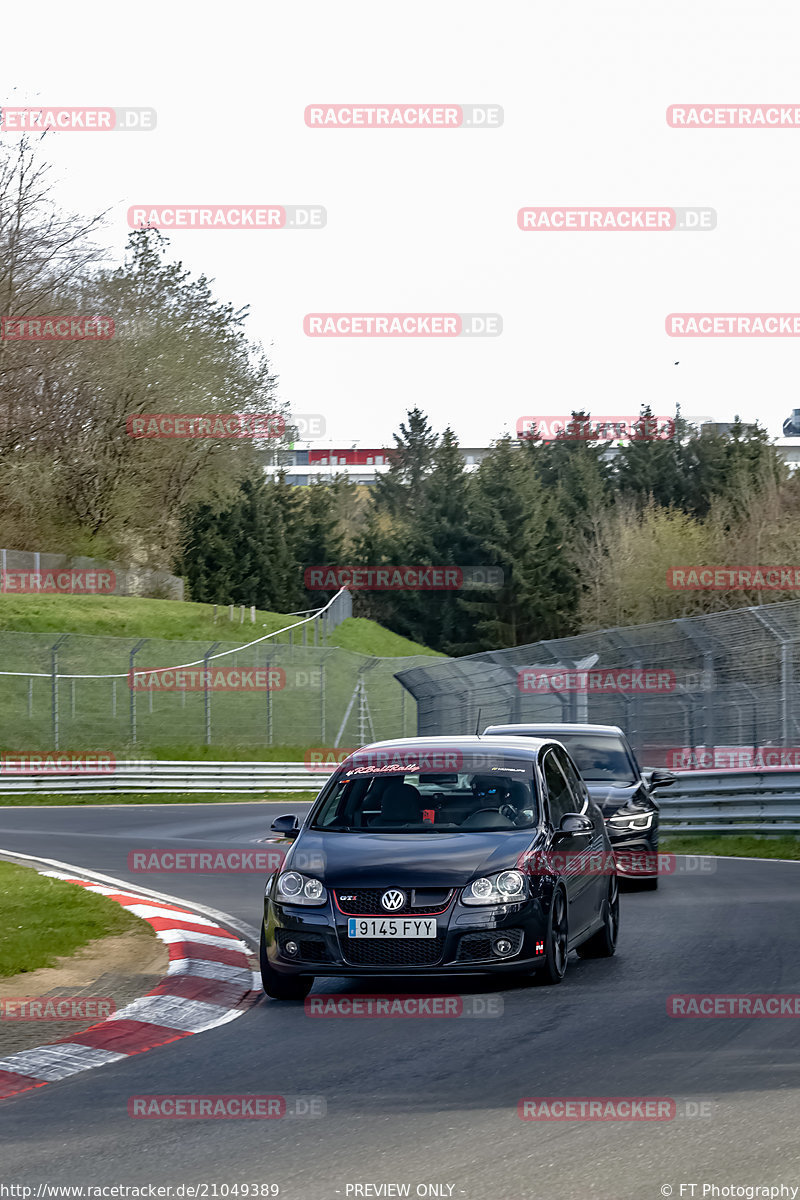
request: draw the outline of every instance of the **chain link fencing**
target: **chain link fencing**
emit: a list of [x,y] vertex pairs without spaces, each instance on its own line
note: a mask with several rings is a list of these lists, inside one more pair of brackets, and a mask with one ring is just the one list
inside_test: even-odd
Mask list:
[[352,597],[344,590],[325,610],[279,634],[242,647],[241,643],[6,632],[0,634],[0,746],[11,751],[40,752],[46,750],[80,751],[183,746],[233,746],[354,747],[368,741],[413,735],[416,728],[416,704],[396,677],[397,667],[414,668],[425,657],[383,658],[363,655],[326,644],[332,630],[352,613]]
[[5,588],[6,573],[20,573],[42,575],[70,570],[84,572],[105,571],[113,573],[113,589],[102,588],[105,594],[184,600],[184,580],[167,572],[142,568],[126,567],[88,557],[43,552],[0,549],[0,580],[4,581],[3,590],[14,591],[27,590],[18,584]]
[[[469,734],[490,724],[513,722],[584,722],[618,725],[625,729],[641,760],[653,766],[670,765],[678,748],[800,746],[800,704],[799,685],[800,599],[643,625],[604,630],[451,660],[430,659],[398,672],[398,678],[417,702],[419,735]],[[669,680],[652,693],[636,688],[627,692],[606,687],[608,672],[602,669],[668,673]],[[531,680],[542,683],[541,690],[525,691]],[[554,669],[572,673],[573,677],[559,679]],[[599,687],[591,687],[592,670]]]

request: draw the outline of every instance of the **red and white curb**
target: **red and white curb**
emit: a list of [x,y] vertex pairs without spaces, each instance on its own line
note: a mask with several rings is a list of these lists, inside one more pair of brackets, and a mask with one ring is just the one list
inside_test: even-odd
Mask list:
[[109,897],[149,923],[168,948],[170,961],[167,974],[154,989],[95,1026],[56,1042],[12,1054],[0,1060],[0,1100],[86,1070],[109,1063],[217,1027],[242,1015],[257,1000],[260,982],[251,968],[247,944],[209,918],[160,898],[127,891],[125,885],[109,886],[59,871],[41,870],[41,874],[67,881]]

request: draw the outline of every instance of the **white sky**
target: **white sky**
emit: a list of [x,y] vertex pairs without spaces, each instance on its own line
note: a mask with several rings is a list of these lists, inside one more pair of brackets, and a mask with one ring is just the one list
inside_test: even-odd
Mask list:
[[[408,407],[419,403],[439,430],[450,422],[464,445],[484,445],[527,414],[561,414],[582,406],[598,416],[636,413],[644,400],[661,414],[681,403],[684,414],[761,420],[775,437],[800,396],[796,381],[800,339],[672,339],[663,324],[669,311],[799,312],[797,215],[800,130],[672,130],[666,125],[666,106],[682,102],[800,102],[800,11],[792,0],[655,0],[476,3],[472,0],[409,0],[401,5],[316,0],[287,4],[171,0],[156,6],[41,0],[33,7],[6,5],[0,32],[0,104],[154,106],[159,127],[152,133],[60,133],[46,138],[64,206],[90,213],[110,207],[109,246],[121,258],[129,204],[322,204],[328,225],[322,231],[186,230],[171,235],[176,258],[216,279],[218,296],[252,308],[251,334],[268,346],[283,397],[296,412],[325,414],[329,445],[388,443]],[[718,229],[705,233],[522,233],[515,223],[520,206],[559,205],[707,205],[717,210]],[[302,333],[303,316],[320,311],[500,312],[505,330],[498,338],[418,339],[310,339]],[[496,130],[320,130],[303,125],[308,103],[387,102],[500,103],[506,123]]]

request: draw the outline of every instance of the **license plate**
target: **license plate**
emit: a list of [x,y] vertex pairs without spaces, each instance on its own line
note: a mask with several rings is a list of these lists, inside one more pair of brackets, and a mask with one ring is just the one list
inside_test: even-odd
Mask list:
[[368,919],[351,917],[348,921],[348,937],[353,938],[435,938],[437,934],[437,924],[435,919],[406,918],[388,918]]

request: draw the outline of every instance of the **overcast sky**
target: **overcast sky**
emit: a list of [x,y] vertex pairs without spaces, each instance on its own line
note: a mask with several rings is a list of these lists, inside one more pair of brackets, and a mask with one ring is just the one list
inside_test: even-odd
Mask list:
[[[479,4],[469,0],[409,0],[401,5],[316,0],[287,4],[171,0],[158,6],[39,2],[33,7],[6,5],[0,33],[0,104],[153,106],[159,117],[154,133],[56,133],[46,138],[63,205],[87,213],[109,208],[108,245],[121,258],[130,204],[314,204],[328,210],[324,230],[182,230],[171,236],[176,257],[215,278],[218,296],[252,308],[251,333],[268,347],[283,397],[296,412],[324,414],[329,445],[386,444],[409,406],[420,405],[438,430],[451,423],[463,445],[484,445],[530,414],[561,414],[582,406],[598,416],[637,413],[641,401],[666,414],[679,402],[685,415],[760,420],[774,436],[799,398],[800,338],[669,338],[664,325],[669,312],[798,312],[798,173],[800,128],[679,130],[667,126],[666,108],[678,103],[800,103],[800,9],[790,1],[696,0]],[[521,206],[708,206],[717,211],[713,232],[520,232],[516,221]],[[500,313],[502,336],[442,339],[309,338],[302,331],[306,313],[329,312]],[[505,122],[492,129],[313,129],[303,123],[306,105],[353,102],[497,104]]]

